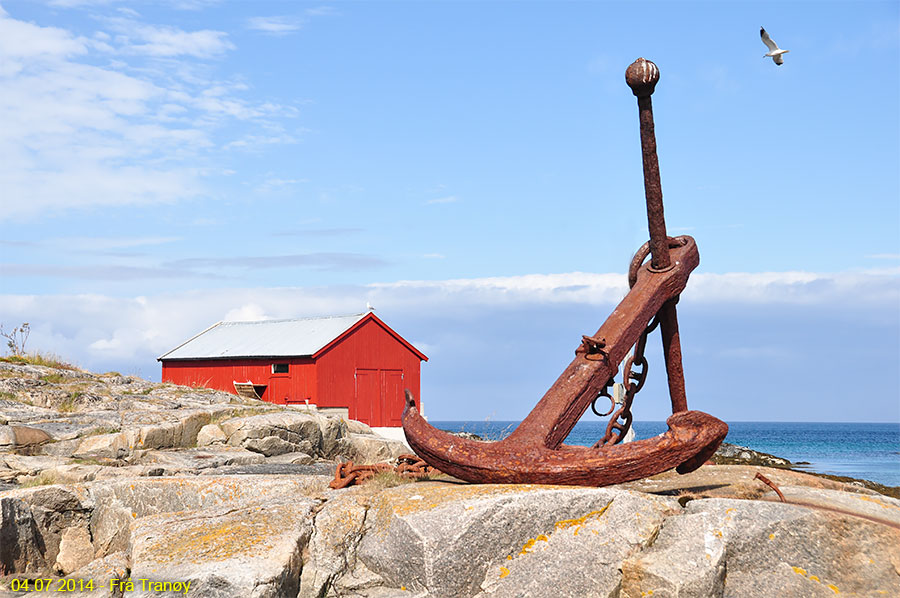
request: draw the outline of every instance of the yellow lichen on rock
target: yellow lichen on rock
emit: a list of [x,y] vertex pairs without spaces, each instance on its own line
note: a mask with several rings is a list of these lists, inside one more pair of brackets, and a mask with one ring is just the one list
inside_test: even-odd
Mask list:
[[523,546],[519,554],[522,555],[528,554],[534,552],[536,548],[535,547],[537,542],[541,542],[548,543],[549,539],[547,535],[541,534],[535,538],[529,539]]
[[862,501],[872,502],[886,509],[891,509],[900,510],[898,506],[886,503],[878,498],[861,494],[853,495],[854,499],[855,498]]
[[202,517],[191,520],[180,519],[164,524],[162,533],[149,540],[143,549],[143,558],[162,563],[206,562],[227,560],[242,554],[258,556],[263,548],[270,543],[273,530],[280,532],[301,523],[304,514],[295,512],[294,508],[286,505],[277,507],[255,508],[226,514],[220,517]]
[[840,593],[839,589],[833,584],[823,584],[819,577],[815,575],[811,575],[808,571],[800,567],[796,566],[791,566],[791,569],[797,574],[802,576],[811,581],[824,585],[831,590],[836,594]]
[[611,505],[613,501],[611,501],[600,510],[592,511],[580,518],[558,521],[555,525],[555,529],[558,530],[570,529],[574,528],[574,535],[578,535],[587,522],[594,520],[599,520]]

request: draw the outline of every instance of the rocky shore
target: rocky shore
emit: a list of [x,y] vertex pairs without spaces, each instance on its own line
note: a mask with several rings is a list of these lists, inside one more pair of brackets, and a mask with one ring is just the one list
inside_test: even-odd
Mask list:
[[[790,463],[738,447],[725,447],[711,464],[683,477],[672,472],[608,488],[467,484],[443,477],[413,483],[386,475],[363,485],[335,491],[327,487],[338,461],[380,462],[407,451],[403,443],[378,437],[365,426],[307,410],[262,404],[217,391],[152,383],[133,377],[0,362],[0,597],[47,595],[47,590],[97,598],[141,596],[356,598],[554,596],[621,598],[711,596],[900,596],[900,501],[856,483],[845,483],[790,470]],[[787,502],[755,476],[759,472],[776,485]]]

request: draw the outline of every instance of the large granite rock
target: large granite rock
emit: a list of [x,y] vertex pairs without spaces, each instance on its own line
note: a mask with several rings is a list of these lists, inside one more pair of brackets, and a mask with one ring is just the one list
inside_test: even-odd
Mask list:
[[224,444],[227,442],[227,438],[219,425],[215,424],[207,424],[200,429],[197,436],[197,446],[200,447],[218,444]]
[[803,500],[807,505],[728,499],[703,499],[690,501],[684,515],[666,521],[653,547],[623,564],[623,598],[653,595],[667,597],[733,596],[750,598],[767,596],[900,595],[900,502],[890,498],[817,489],[782,488],[789,500]]
[[[332,493],[316,515],[314,529],[308,545],[307,557],[303,567],[298,598],[321,598],[334,584],[335,580],[352,571],[356,565],[356,551],[364,533],[364,526],[372,493],[364,486],[350,488],[345,491]],[[377,577],[377,586],[384,581]]]
[[342,449],[342,457],[355,463],[366,464],[376,463],[393,460],[401,455],[410,453],[410,449],[404,442],[386,438],[372,434],[359,434],[351,433],[344,441]]
[[283,411],[233,419],[222,422],[220,426],[227,439],[228,445],[239,446],[264,454],[268,450],[276,454],[291,452],[302,452],[319,454],[323,452],[323,436],[319,416],[289,411]]
[[188,593],[209,598],[232,598],[240,595],[249,598],[292,598],[297,595],[302,559],[302,550],[312,530],[311,512],[317,501],[300,497],[287,499],[282,497],[259,505],[239,507],[225,506],[205,509],[201,512],[175,513],[145,517],[135,520],[132,526],[131,580],[150,580],[136,584],[131,597],[158,596],[153,583],[180,582]]
[[435,598],[476,595],[480,586],[486,594],[504,596],[526,595],[548,586],[566,590],[567,595],[608,596],[618,590],[618,576],[607,565],[618,562],[652,538],[666,515],[680,510],[677,501],[619,490],[518,485],[459,485],[420,482],[387,490],[377,495],[356,557],[393,587],[426,591]]
[[92,499],[83,487],[42,486],[8,491],[0,494],[0,574],[22,573],[37,575],[47,575],[59,571],[57,564],[63,534],[66,530],[76,528],[86,529],[94,504]]
[[39,446],[51,441],[52,437],[46,432],[37,428],[26,426],[19,426],[7,425],[5,417],[4,422],[0,427],[0,451],[6,452],[7,451],[29,449]]

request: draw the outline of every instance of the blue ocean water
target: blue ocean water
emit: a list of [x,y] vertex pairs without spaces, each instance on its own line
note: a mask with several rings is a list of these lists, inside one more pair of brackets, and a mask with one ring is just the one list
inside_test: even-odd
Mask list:
[[[808,462],[808,465],[797,465],[798,469],[868,480],[890,486],[900,486],[900,424],[895,423],[729,422],[729,432],[725,442],[742,446],[788,459],[793,463]],[[509,434],[520,422],[502,421],[439,421],[430,423],[439,429],[455,432],[464,431],[476,434],[487,440],[498,440]],[[580,421],[565,442],[572,445],[590,446],[605,433],[606,421]],[[636,439],[646,439],[663,433],[668,429],[664,421],[634,422]]]

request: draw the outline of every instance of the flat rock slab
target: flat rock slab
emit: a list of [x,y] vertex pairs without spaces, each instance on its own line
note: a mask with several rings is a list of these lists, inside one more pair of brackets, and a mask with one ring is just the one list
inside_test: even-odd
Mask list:
[[[900,500],[893,498],[873,493],[853,493],[834,490],[791,486],[781,486],[780,490],[788,503],[816,508],[839,514],[854,516],[885,525],[892,526],[900,530]],[[777,498],[766,496],[767,500],[778,500]]]
[[240,465],[257,464],[265,462],[265,458],[259,454],[240,447],[226,446],[209,446],[211,447],[198,448],[144,451],[139,458],[132,461],[137,464],[158,466],[162,470],[158,475],[170,475],[181,471],[190,472],[232,465]]
[[132,563],[131,578],[135,588],[126,595],[137,597],[158,596],[156,589],[174,591],[187,589],[190,594],[212,598],[284,598],[297,596],[302,559],[301,553],[312,531],[312,513],[317,500],[299,498],[294,500],[240,508],[221,507],[198,513],[182,513],[153,516],[137,519],[132,526]]
[[316,495],[326,488],[330,479],[325,476],[305,476],[269,478],[260,476],[194,476],[192,477],[119,479],[94,483],[91,487],[91,494],[96,504],[90,523],[93,541],[99,557],[117,551],[127,551],[130,544],[129,526],[133,521],[143,517],[185,511],[199,511],[227,506],[240,507],[274,501],[287,497],[299,499]]
[[212,470],[207,470],[200,472],[202,475],[231,476],[261,475],[270,476],[274,475],[279,476],[329,476],[329,482],[334,476],[337,465],[335,463],[325,462],[306,464],[278,463],[265,462],[258,464],[225,466]]
[[805,473],[782,469],[757,466],[735,465],[705,465],[693,472],[683,475],[677,474],[674,470],[641,480],[622,484],[618,487],[644,492],[664,495],[681,496],[691,499],[701,497],[709,497],[755,499],[768,495],[775,495],[773,490],[755,477],[757,473],[761,473],[777,485],[831,489],[846,492],[851,491],[870,494],[877,494],[863,487],[852,486]]
[[227,505],[234,506],[250,505],[286,497],[309,497],[325,489],[330,479],[323,476],[303,476],[274,478],[243,476],[223,476],[219,477],[193,476],[188,477],[120,479],[93,483],[90,493],[98,505],[117,503],[131,511],[134,518],[181,511],[191,511]]
[[23,475],[35,475],[43,470],[67,464],[70,461],[66,458],[51,456],[28,456],[12,454],[4,454],[0,453],[0,462],[4,463],[6,467],[15,471]]

